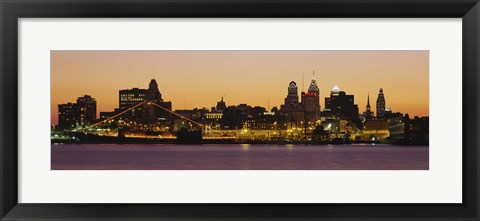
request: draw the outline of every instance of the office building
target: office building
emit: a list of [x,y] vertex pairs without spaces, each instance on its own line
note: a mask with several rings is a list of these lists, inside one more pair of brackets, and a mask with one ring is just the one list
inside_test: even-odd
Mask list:
[[320,102],[319,98],[320,94],[320,91],[315,79],[313,77],[310,84],[307,92],[302,92],[302,101],[301,101],[304,112],[304,119],[306,123],[305,126],[308,127],[315,125],[320,119]]
[[325,98],[325,110],[329,110],[331,115],[335,116],[340,119],[345,120],[353,120],[358,118],[358,106],[354,102],[354,95],[348,95],[343,91],[341,91],[336,84],[332,90],[331,89],[330,97]]
[[381,119],[384,118],[385,112],[385,110],[386,104],[384,95],[383,90],[384,89],[380,88],[379,93],[377,98],[376,107],[376,114],[377,118]]

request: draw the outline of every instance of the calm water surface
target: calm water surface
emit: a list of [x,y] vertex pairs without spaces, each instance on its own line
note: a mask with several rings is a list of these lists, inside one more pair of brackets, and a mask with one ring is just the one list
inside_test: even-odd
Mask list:
[[427,146],[404,146],[360,144],[340,145],[235,145],[182,145],[150,144],[130,144],[126,145],[110,144],[70,144],[58,145],[51,146],[52,152],[52,159],[51,166],[53,170],[429,170],[429,150]]

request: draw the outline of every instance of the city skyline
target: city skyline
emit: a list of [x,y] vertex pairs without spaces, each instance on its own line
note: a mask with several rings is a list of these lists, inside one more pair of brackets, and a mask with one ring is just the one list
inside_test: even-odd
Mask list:
[[[300,92],[307,90],[314,70],[316,80],[319,86],[321,110],[325,107],[324,98],[329,96],[334,85],[338,85],[342,91],[355,95],[355,102],[359,107],[360,113],[364,112],[368,94],[375,99],[381,87],[384,91],[387,106],[395,112],[407,113],[413,116],[428,116],[428,51],[51,51],[52,123],[58,123],[58,104],[75,101],[78,97],[88,94],[97,100],[97,112],[111,111],[118,106],[118,90],[135,88],[147,88],[147,79],[154,78],[158,81],[160,91],[165,100],[172,101],[173,110],[200,108],[211,108],[223,96],[228,106],[244,103],[254,106],[275,107],[280,108],[287,93],[287,88],[290,81],[296,81]],[[334,67],[331,62],[336,63],[344,61],[345,65]],[[371,100],[372,112],[376,112],[375,101]],[[150,76],[146,73],[150,70],[159,70]],[[306,70],[307,62],[312,64],[311,70]],[[289,69],[298,69],[299,73],[290,73]],[[166,66],[158,67],[158,61]],[[317,63],[326,63],[322,67]],[[134,84],[132,78],[138,80]],[[212,62],[217,65],[207,65]],[[336,70],[334,75],[331,70]]]

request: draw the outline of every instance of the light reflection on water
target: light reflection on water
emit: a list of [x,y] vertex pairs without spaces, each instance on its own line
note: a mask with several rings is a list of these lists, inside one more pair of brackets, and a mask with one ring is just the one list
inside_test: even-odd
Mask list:
[[425,170],[429,168],[429,152],[426,146],[420,147],[361,144],[337,145],[267,145],[249,144],[227,145],[222,144],[186,145],[163,144],[159,145],[133,144],[124,145],[112,144],[67,144],[63,145],[52,145],[52,169],[123,170],[420,170]]

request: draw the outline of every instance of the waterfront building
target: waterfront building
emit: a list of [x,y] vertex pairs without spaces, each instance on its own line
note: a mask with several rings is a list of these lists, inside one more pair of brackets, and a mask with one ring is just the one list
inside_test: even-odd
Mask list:
[[358,119],[358,106],[354,102],[354,95],[348,95],[343,91],[341,91],[336,84],[332,90],[331,89],[330,97],[325,98],[325,110],[329,111],[329,114],[337,117],[343,120],[354,120]]
[[[187,110],[175,110],[174,112],[179,115],[180,115],[184,117],[175,116],[173,130],[176,131],[180,130],[180,129],[184,128],[188,130],[199,130],[203,129],[201,125],[199,124],[208,124],[206,123],[212,120],[217,120],[215,119],[207,119],[207,114],[211,112],[206,108],[197,109],[199,108],[193,108],[195,109]],[[213,113],[216,114],[223,114],[221,113]],[[186,119],[188,118],[189,120]]]
[[82,97],[77,98],[77,103],[76,101],[78,113],[78,124],[81,125],[88,125],[96,122],[96,114],[97,110],[96,105],[96,100],[90,96],[89,95],[85,95]]
[[244,121],[249,118],[248,117],[248,112],[249,106],[245,104],[242,104],[238,106],[229,106],[223,110],[223,115],[221,121],[222,129],[242,129],[244,125],[243,126],[242,121]]
[[385,112],[386,103],[384,95],[383,90],[384,89],[380,88],[379,93],[377,98],[376,107],[376,114],[377,118],[381,119],[384,118]]
[[410,121],[408,115],[402,116],[404,115],[400,115],[395,117],[388,120],[389,126],[389,139],[395,141],[405,141],[405,139],[409,137]]
[[69,102],[70,103],[63,104],[59,104],[58,107],[58,117],[59,121],[57,127],[57,128],[62,130],[65,129],[70,129],[76,127],[77,123],[77,105],[78,104]]
[[363,135],[363,139],[368,140],[377,140],[386,139],[389,135],[389,125],[386,119],[366,119],[364,123],[363,124],[363,131],[362,129]]
[[83,126],[92,124],[96,122],[96,111],[97,113],[96,104],[96,100],[88,94],[78,98],[75,104],[70,102],[65,104],[58,104],[58,116],[59,122],[57,126],[60,129],[71,129],[75,128],[79,126]]
[[429,117],[419,117],[415,116],[414,118],[410,120],[410,131],[409,142],[415,144],[422,144],[426,145],[429,144]]

